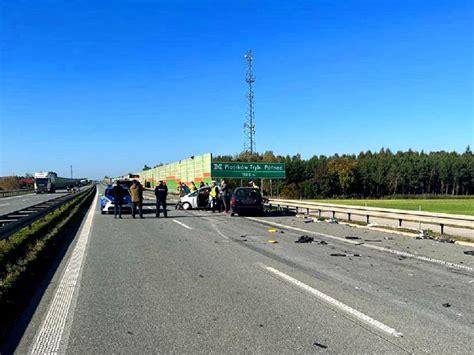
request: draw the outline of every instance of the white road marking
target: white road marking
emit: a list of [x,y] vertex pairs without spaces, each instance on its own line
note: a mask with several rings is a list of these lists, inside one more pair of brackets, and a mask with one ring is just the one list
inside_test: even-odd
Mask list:
[[467,266],[446,261],[423,256],[416,255],[409,253],[392,249],[388,249],[383,247],[378,246],[369,244],[358,244],[361,242],[349,240],[339,237],[327,234],[303,229],[282,224],[268,221],[257,218],[251,217],[245,217],[245,218],[269,225],[311,234],[323,236],[332,239],[351,244],[379,251],[387,252],[395,255],[404,256],[408,258],[412,258],[420,260],[431,263],[443,265],[450,267],[469,271],[473,272],[474,268]]
[[230,238],[225,235],[221,232],[217,226],[218,225],[213,224],[214,228],[215,228],[217,233],[222,237],[227,240],[230,240]]
[[0,204],[0,207],[3,207],[9,205],[9,203],[5,204]]
[[173,218],[173,222],[174,222],[190,230],[192,230],[192,228],[181,222],[174,219]]
[[268,266],[261,264],[263,268],[272,273],[298,287],[308,292],[322,300],[339,309],[370,325],[393,336],[402,338],[403,334],[388,326],[353,308],[337,300],[298,280],[278,270]]
[[75,310],[70,308],[74,293],[82,272],[82,266],[86,249],[88,242],[98,198],[97,192],[94,200],[88,211],[87,216],[75,247],[65,269],[45,317],[36,335],[31,352],[31,354],[58,354],[65,327],[66,321],[69,312],[73,312]]

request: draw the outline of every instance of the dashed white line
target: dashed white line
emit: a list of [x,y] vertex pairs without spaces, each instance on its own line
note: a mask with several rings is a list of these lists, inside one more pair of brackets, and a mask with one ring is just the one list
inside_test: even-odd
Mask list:
[[37,333],[31,350],[31,354],[57,354],[59,349],[64,332],[68,313],[73,311],[70,307],[76,287],[80,278],[85,253],[89,237],[98,198],[98,192],[87,214],[86,220],[78,238],[77,243],[68,262],[65,270],[62,276],[46,315]]
[[174,222],[190,230],[192,230],[192,228],[181,222],[174,219],[173,218],[173,222]]
[[472,267],[467,266],[446,261],[432,258],[424,256],[421,256],[405,252],[373,245],[369,244],[358,244],[361,242],[349,240],[339,237],[327,234],[303,229],[282,224],[268,221],[257,218],[251,217],[247,217],[245,218],[269,225],[311,234],[316,235],[324,236],[324,237],[340,241],[342,242],[356,245],[374,250],[386,252],[397,255],[420,260],[427,262],[446,266],[459,269],[466,270],[472,272],[474,271]]
[[322,300],[339,309],[364,322],[384,332],[396,337],[402,337],[403,334],[388,326],[353,308],[335,299],[312,287],[280,271],[274,268],[260,264],[264,269],[270,272],[296,286],[308,292]]

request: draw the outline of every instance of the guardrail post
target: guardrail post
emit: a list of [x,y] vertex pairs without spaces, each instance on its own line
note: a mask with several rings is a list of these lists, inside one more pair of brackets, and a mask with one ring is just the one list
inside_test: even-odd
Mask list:
[[403,226],[402,225],[402,219],[399,219],[399,227]]
[[321,211],[319,208],[318,213],[318,217],[321,218]]
[[332,218],[335,219],[335,211],[332,211]]
[[442,236],[444,233],[444,224],[440,224],[441,232]]
[[305,214],[309,215],[310,213],[310,211],[308,207],[307,209],[307,213]]
[[369,220],[370,216],[368,214],[366,217],[366,223],[369,224]]
[[351,221],[351,213],[348,213],[348,221]]
[[280,211],[280,205],[278,203],[277,207],[277,211]]
[[299,210],[297,206],[296,208],[296,214],[300,213],[299,212]]

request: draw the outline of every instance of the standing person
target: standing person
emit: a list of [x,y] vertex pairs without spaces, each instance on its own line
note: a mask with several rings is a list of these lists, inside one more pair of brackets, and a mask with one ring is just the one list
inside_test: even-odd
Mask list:
[[225,180],[222,180],[221,183],[220,189],[221,197],[224,208],[225,213],[228,213],[229,211],[229,190]]
[[190,191],[193,192],[197,190],[197,188],[194,182],[195,181],[191,181],[191,184]]
[[254,181],[250,181],[249,183],[250,187],[254,188],[255,189],[259,189],[259,187]]
[[185,196],[186,195],[190,193],[190,190],[188,186],[183,182],[182,184],[182,188],[184,192]]
[[118,181],[117,180],[112,189],[113,193],[114,201],[114,218],[116,219],[118,213],[120,220],[122,217],[122,209],[123,201],[125,193],[124,189],[120,185]]
[[140,218],[143,218],[142,206],[143,200],[143,189],[140,184],[137,180],[133,180],[132,186],[130,188],[131,199],[132,205],[132,217],[135,218],[136,212],[137,207],[138,207],[139,215]]
[[168,190],[168,189],[165,183],[161,180],[160,179],[159,185],[157,185],[154,192],[156,197],[156,218],[159,218],[160,212],[160,206],[163,206],[163,213],[165,218],[167,218],[167,212],[166,201]]
[[215,181],[213,181],[211,185],[210,194],[211,203],[212,207],[212,211],[214,214],[216,209],[219,210],[218,201],[218,197],[219,191]]
[[204,181],[201,181],[200,184],[199,188],[205,187],[205,185]]

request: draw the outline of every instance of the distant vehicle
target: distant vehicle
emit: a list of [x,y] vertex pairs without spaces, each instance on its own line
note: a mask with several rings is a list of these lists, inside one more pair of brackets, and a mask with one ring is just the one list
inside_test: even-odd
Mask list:
[[[101,193],[99,202],[100,204],[101,214],[112,213],[114,212],[115,204],[113,193],[113,185],[107,185],[103,195]],[[122,206],[122,211],[131,210],[131,198],[129,190],[127,184],[122,184],[121,182],[120,186],[124,189],[124,200]]]
[[69,185],[75,186],[79,183],[80,179],[74,179],[59,177],[58,178],[57,173],[49,171],[51,172],[36,172],[34,175],[34,188],[36,193],[54,193],[58,189],[65,189]]
[[209,198],[210,191],[211,187],[209,186],[205,186],[180,198],[177,208],[181,208],[186,210],[191,209],[206,209],[211,208]]
[[233,191],[231,201],[231,215],[238,214],[250,213],[263,214],[264,202],[259,189],[257,189],[250,187],[238,187]]

